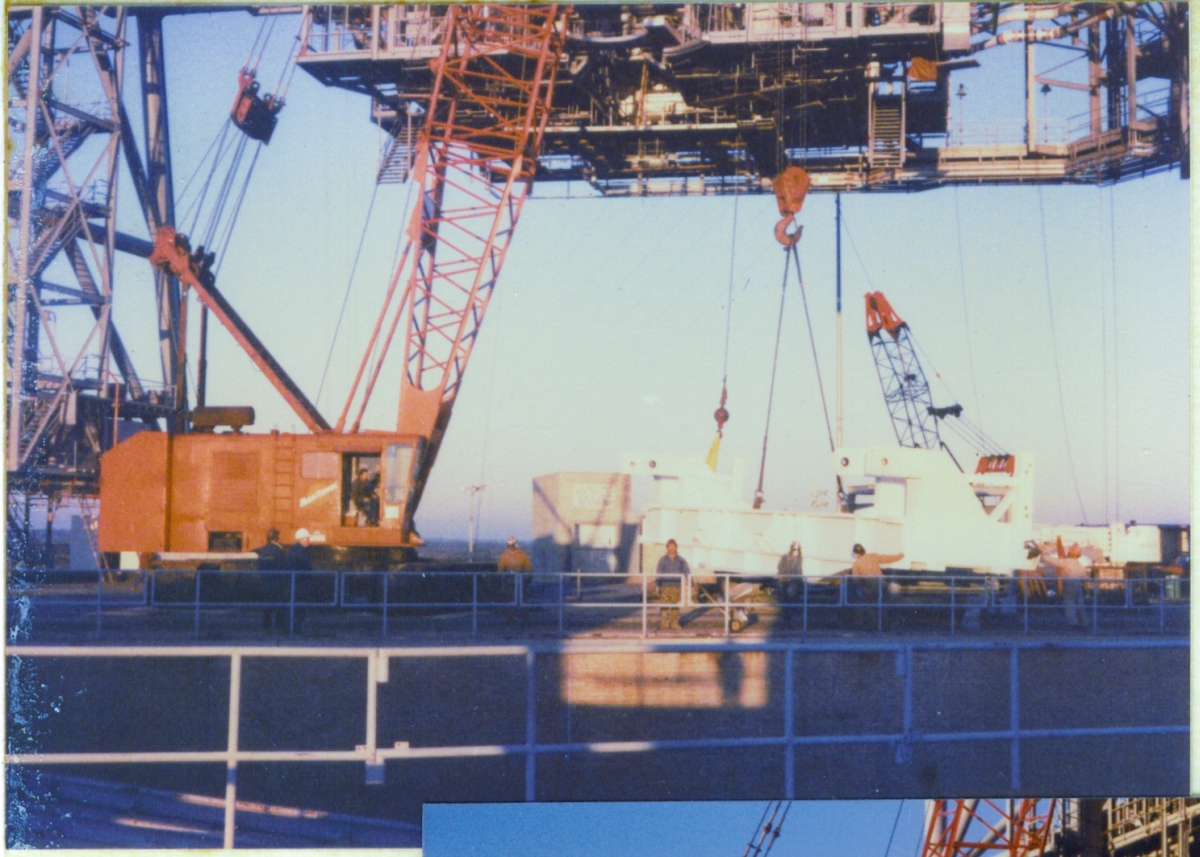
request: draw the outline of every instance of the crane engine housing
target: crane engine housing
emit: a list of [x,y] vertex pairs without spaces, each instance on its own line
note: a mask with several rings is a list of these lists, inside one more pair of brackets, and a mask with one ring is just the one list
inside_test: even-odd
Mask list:
[[[101,457],[100,549],[106,553],[139,554],[139,565],[146,566],[157,553],[215,554],[248,551],[265,543],[268,529],[279,529],[285,544],[301,526],[310,532],[314,559],[328,566],[384,569],[412,559],[419,540],[405,526],[407,508],[414,503],[415,474],[425,445],[422,437],[385,432],[290,434],[195,433],[174,435],[146,430],[120,443]],[[360,470],[366,470],[379,509],[373,523],[357,510],[352,498],[353,483]]]

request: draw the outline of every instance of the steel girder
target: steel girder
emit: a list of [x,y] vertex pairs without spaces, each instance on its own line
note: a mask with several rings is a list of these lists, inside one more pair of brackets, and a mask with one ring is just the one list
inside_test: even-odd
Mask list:
[[[150,243],[116,231],[117,190],[123,148],[139,197],[151,198],[122,99],[127,16],[124,8],[42,7],[9,11],[8,110],[13,143],[9,163],[7,305],[9,385],[7,399],[6,467],[12,492],[49,498],[94,494],[98,488],[99,454],[116,440],[121,419],[140,419],[152,424],[175,410],[173,375],[167,372],[164,387],[152,389],[140,378],[112,321],[114,254],[120,249],[144,256]],[[161,145],[149,160],[156,175],[165,170],[169,200],[169,155]],[[178,341],[177,320],[168,318],[165,340]],[[170,207],[150,220],[151,228],[170,217]],[[154,122],[165,129],[165,108]]]
[[933,800],[927,804],[926,825],[922,857],[1039,857],[1047,850],[1059,808],[1059,801],[1030,799],[999,801],[979,799],[964,800]]

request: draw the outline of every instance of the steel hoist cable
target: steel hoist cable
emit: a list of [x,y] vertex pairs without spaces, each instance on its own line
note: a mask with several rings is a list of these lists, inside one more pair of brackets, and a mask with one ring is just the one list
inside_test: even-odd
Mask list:
[[765,472],[765,462],[767,454],[770,420],[773,403],[773,398],[784,311],[788,273],[791,259],[790,254],[785,254],[785,264],[781,288],[781,296],[769,391],[759,476],[757,487],[754,493],[753,508],[757,509],[761,508],[764,498],[763,488]]
[[1065,404],[1060,363],[1058,353],[1050,278],[1042,188],[1038,186],[1038,196],[1044,273],[1051,334],[1051,343],[1056,373],[1058,395],[1068,461],[1076,495],[1083,521],[1087,524],[1087,515],[1082,498],[1071,448]]

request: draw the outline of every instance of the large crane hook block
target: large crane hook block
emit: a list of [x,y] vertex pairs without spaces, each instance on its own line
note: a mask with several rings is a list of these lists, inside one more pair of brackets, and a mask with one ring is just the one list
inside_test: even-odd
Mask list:
[[235,125],[250,138],[268,144],[277,123],[277,116],[284,103],[270,95],[259,97],[259,84],[254,78],[254,72],[243,69],[238,76],[238,94],[230,114]]
[[801,232],[799,227],[791,233],[787,231],[795,216],[801,209],[812,181],[808,173],[801,167],[793,165],[788,167],[778,174],[773,181],[773,187],[782,219],[775,226],[775,238],[787,248],[798,242]]

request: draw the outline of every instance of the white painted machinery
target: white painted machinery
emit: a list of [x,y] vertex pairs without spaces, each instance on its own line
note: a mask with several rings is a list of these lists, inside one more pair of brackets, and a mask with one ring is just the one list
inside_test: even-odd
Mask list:
[[621,472],[654,477],[658,496],[646,511],[641,534],[643,570],[650,571],[672,537],[695,574],[726,572],[755,577],[777,575],[779,561],[794,540],[800,543],[804,558],[804,576],[825,578],[851,566],[853,545],[860,542],[868,552],[905,554],[895,568],[928,572],[955,570],[1001,575],[1035,567],[1037,561],[1026,558],[1025,543],[1032,538],[1033,458],[1028,454],[1011,455],[997,468],[993,457],[981,456],[972,472],[960,472],[950,457],[940,450],[901,448],[840,449],[833,453],[833,466],[846,488],[853,512],[775,511],[754,508],[742,496],[740,462],[728,473],[714,473],[701,458],[625,456]]

